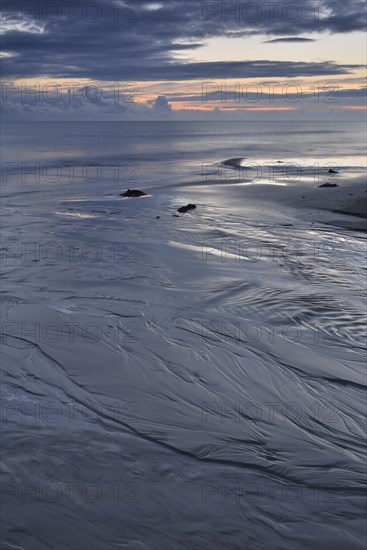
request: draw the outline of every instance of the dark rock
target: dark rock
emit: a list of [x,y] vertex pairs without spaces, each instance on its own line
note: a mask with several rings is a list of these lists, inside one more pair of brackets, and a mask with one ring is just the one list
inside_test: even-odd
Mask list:
[[172,217],[176,217],[178,218],[181,217],[177,214],[173,214]]
[[119,196],[134,198],[145,196],[147,195],[147,194],[139,190],[132,190],[128,189],[127,192],[124,193]]
[[338,187],[338,184],[334,183],[331,183],[327,182],[317,187],[322,188],[326,187],[331,188]]
[[160,219],[160,216],[156,216],[156,219]]
[[333,169],[329,169],[328,172],[328,173],[332,174],[336,174],[339,173],[339,172]]
[[190,211],[196,209],[196,205],[191,203],[186,206],[184,206],[178,209],[178,212],[181,213],[186,213]]

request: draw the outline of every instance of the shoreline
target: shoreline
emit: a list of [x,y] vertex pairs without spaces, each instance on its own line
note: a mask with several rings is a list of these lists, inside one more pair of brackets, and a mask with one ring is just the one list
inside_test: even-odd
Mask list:
[[[326,224],[356,231],[367,232],[367,186],[364,175],[354,179],[338,177],[338,187],[321,188],[316,184],[305,181],[304,182],[294,181],[286,185],[268,184],[247,184],[219,184],[214,181],[205,182],[205,193],[213,199],[213,203],[220,203],[227,207],[237,211],[257,210],[269,216],[286,216],[310,222]],[[203,184],[187,186],[192,194],[197,194],[202,196]],[[225,194],[224,204],[223,198]]]

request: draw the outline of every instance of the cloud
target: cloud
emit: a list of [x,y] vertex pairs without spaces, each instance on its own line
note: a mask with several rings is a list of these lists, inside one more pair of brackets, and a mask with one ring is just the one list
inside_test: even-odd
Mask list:
[[1,116],[6,120],[119,120],[160,119],[172,112],[172,107],[166,96],[160,95],[154,100],[139,103],[134,100],[133,94],[116,93],[116,89],[102,88],[98,86],[68,87],[58,87],[58,85],[47,88],[38,87],[35,94],[36,87],[32,86],[22,88],[9,84],[3,84],[0,96],[0,108]]
[[170,105],[166,96],[158,96],[154,102],[148,102],[152,104],[152,108],[160,112],[169,112],[172,110],[172,106]]
[[266,41],[264,42],[267,43],[284,43],[282,42],[289,43],[295,43],[299,42],[300,43],[315,42],[315,39],[313,39],[302,37],[285,37],[283,38],[279,38]]
[[36,120],[109,120],[138,118],[147,115],[151,110],[148,106],[132,101],[129,95],[120,93],[117,95],[115,90],[96,88],[80,87],[63,88],[55,86],[47,88],[31,86],[19,87],[3,83],[0,98],[1,116],[8,120],[25,120],[29,119]]
[[184,53],[198,48],[209,38],[239,36],[247,37],[251,34],[296,38],[302,34],[327,32],[332,33],[343,33],[365,30],[365,2],[361,0],[344,0],[339,4],[324,1],[304,0],[298,3],[281,0],[274,2],[203,2],[199,0],[146,0],[117,2],[110,0],[71,2],[38,0],[29,2],[4,3],[3,12],[4,33],[2,37],[3,51],[14,52],[14,57],[2,59],[3,77],[33,77],[66,78],[71,77],[117,81],[145,80],[202,79],[226,77],[245,77],[247,69],[252,77],[258,69],[256,76],[298,76],[297,69],[303,74],[338,74],[348,72],[350,68],[328,63],[312,64],[283,64],[267,61],[236,63],[193,63],[191,59],[183,59]]
[[[79,66],[74,64],[59,66],[44,66],[44,72],[52,78],[80,78],[104,81],[112,81],[122,79],[126,82],[145,81],[166,81],[200,80],[205,81],[213,79],[248,78],[297,77],[347,74],[364,66],[356,64],[338,64],[331,61],[317,62],[298,62],[263,60],[251,61],[229,61],[185,63],[177,62],[158,63],[154,60],[149,61],[149,68],[145,67],[144,62],[137,64],[116,58],[115,63],[110,65],[94,59],[94,66],[88,65]],[[35,76],[35,78],[43,76],[38,66],[38,62],[30,59],[26,65],[22,58],[15,57],[8,63],[6,57],[3,62],[3,79]]]
[[[238,97],[240,93],[240,101],[248,100],[248,102],[255,101],[259,102],[262,101],[269,104],[271,98],[271,103],[276,104],[282,101],[287,101],[287,96],[282,92],[282,85],[274,86],[264,84],[263,86],[259,85],[257,90],[251,82],[248,91],[245,85],[241,93],[238,90],[227,88],[224,93],[219,87],[208,86],[206,94],[206,87],[201,95],[181,94],[172,95],[168,100],[172,103],[196,103],[203,102],[211,104],[211,102],[229,103],[238,104]],[[317,96],[321,101],[333,98],[338,100],[345,99],[360,99],[363,105],[367,92],[367,88],[363,87],[356,89],[340,89],[332,83],[321,83],[316,97],[315,91],[309,91],[309,85],[303,89],[299,86],[299,100],[304,99],[314,100]],[[297,96],[297,88],[295,84],[288,83],[289,89],[287,92],[290,98]]]
[[[0,97],[1,115],[6,121],[29,120],[50,120],[54,121],[79,120],[161,120],[198,119],[203,120],[210,119],[210,113],[225,116],[232,110],[234,121],[236,111],[240,117],[242,111],[262,109],[272,117],[277,116],[277,112],[285,108],[293,112],[293,117],[302,116],[308,112],[311,117],[317,112],[319,117],[327,116],[336,109],[341,110],[347,105],[350,109],[360,109],[365,105],[366,87],[339,90],[320,85],[316,102],[315,92],[305,87],[298,96],[296,87],[287,90],[288,97],[282,93],[282,86],[277,86],[270,97],[268,89],[264,84],[260,98],[251,88],[249,92],[244,93],[236,100],[237,91],[228,89],[223,99],[221,92],[208,90],[208,97],[204,100],[202,95],[186,93],[181,94],[175,93],[166,96],[160,95],[154,100],[139,103],[131,100],[129,95],[119,94],[118,98],[111,88],[100,89],[100,95],[93,90],[86,93],[86,87],[73,89],[73,93],[69,94],[67,89],[63,89],[56,101],[56,95],[49,90],[47,94],[42,94],[38,97],[32,92],[24,97],[21,92],[11,88],[4,88]],[[173,109],[172,105],[186,105],[186,108]],[[208,111],[200,111],[204,106]],[[257,111],[260,117],[262,111]],[[192,103],[192,108],[187,107]]]

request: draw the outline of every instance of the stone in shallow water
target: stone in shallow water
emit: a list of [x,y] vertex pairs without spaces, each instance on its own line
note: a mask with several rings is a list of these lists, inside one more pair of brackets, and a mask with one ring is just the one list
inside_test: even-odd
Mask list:
[[140,197],[148,195],[142,191],[138,190],[131,190],[129,189],[124,193],[119,196],[128,197]]
[[334,183],[331,183],[327,182],[323,184],[317,187],[320,187],[318,188],[329,187],[338,187],[338,184]]
[[332,174],[336,174],[339,172],[333,169],[329,169],[328,172],[328,173]]
[[178,212],[181,213],[186,213],[190,211],[196,209],[196,205],[191,203],[186,206],[184,206],[178,209]]

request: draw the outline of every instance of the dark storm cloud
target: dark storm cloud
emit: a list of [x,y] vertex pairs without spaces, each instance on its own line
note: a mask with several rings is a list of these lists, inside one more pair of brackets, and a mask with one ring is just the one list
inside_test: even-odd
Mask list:
[[298,34],[325,31],[340,33],[364,29],[365,3],[360,0],[345,0],[341,3],[317,2],[313,0],[303,0],[299,3],[280,0],[273,2],[203,2],[196,0],[127,1],[77,2],[39,0],[38,2],[8,2],[3,4],[2,16],[5,32],[2,38],[3,50],[14,55],[3,59],[3,77],[75,77],[102,80],[174,80],[264,76],[285,77],[309,75],[338,74],[350,71],[354,66],[340,67],[332,63],[275,63],[267,60],[254,62],[184,63],[183,58],[186,50],[198,47],[209,38],[220,36],[248,36],[255,33],[295,38]]

